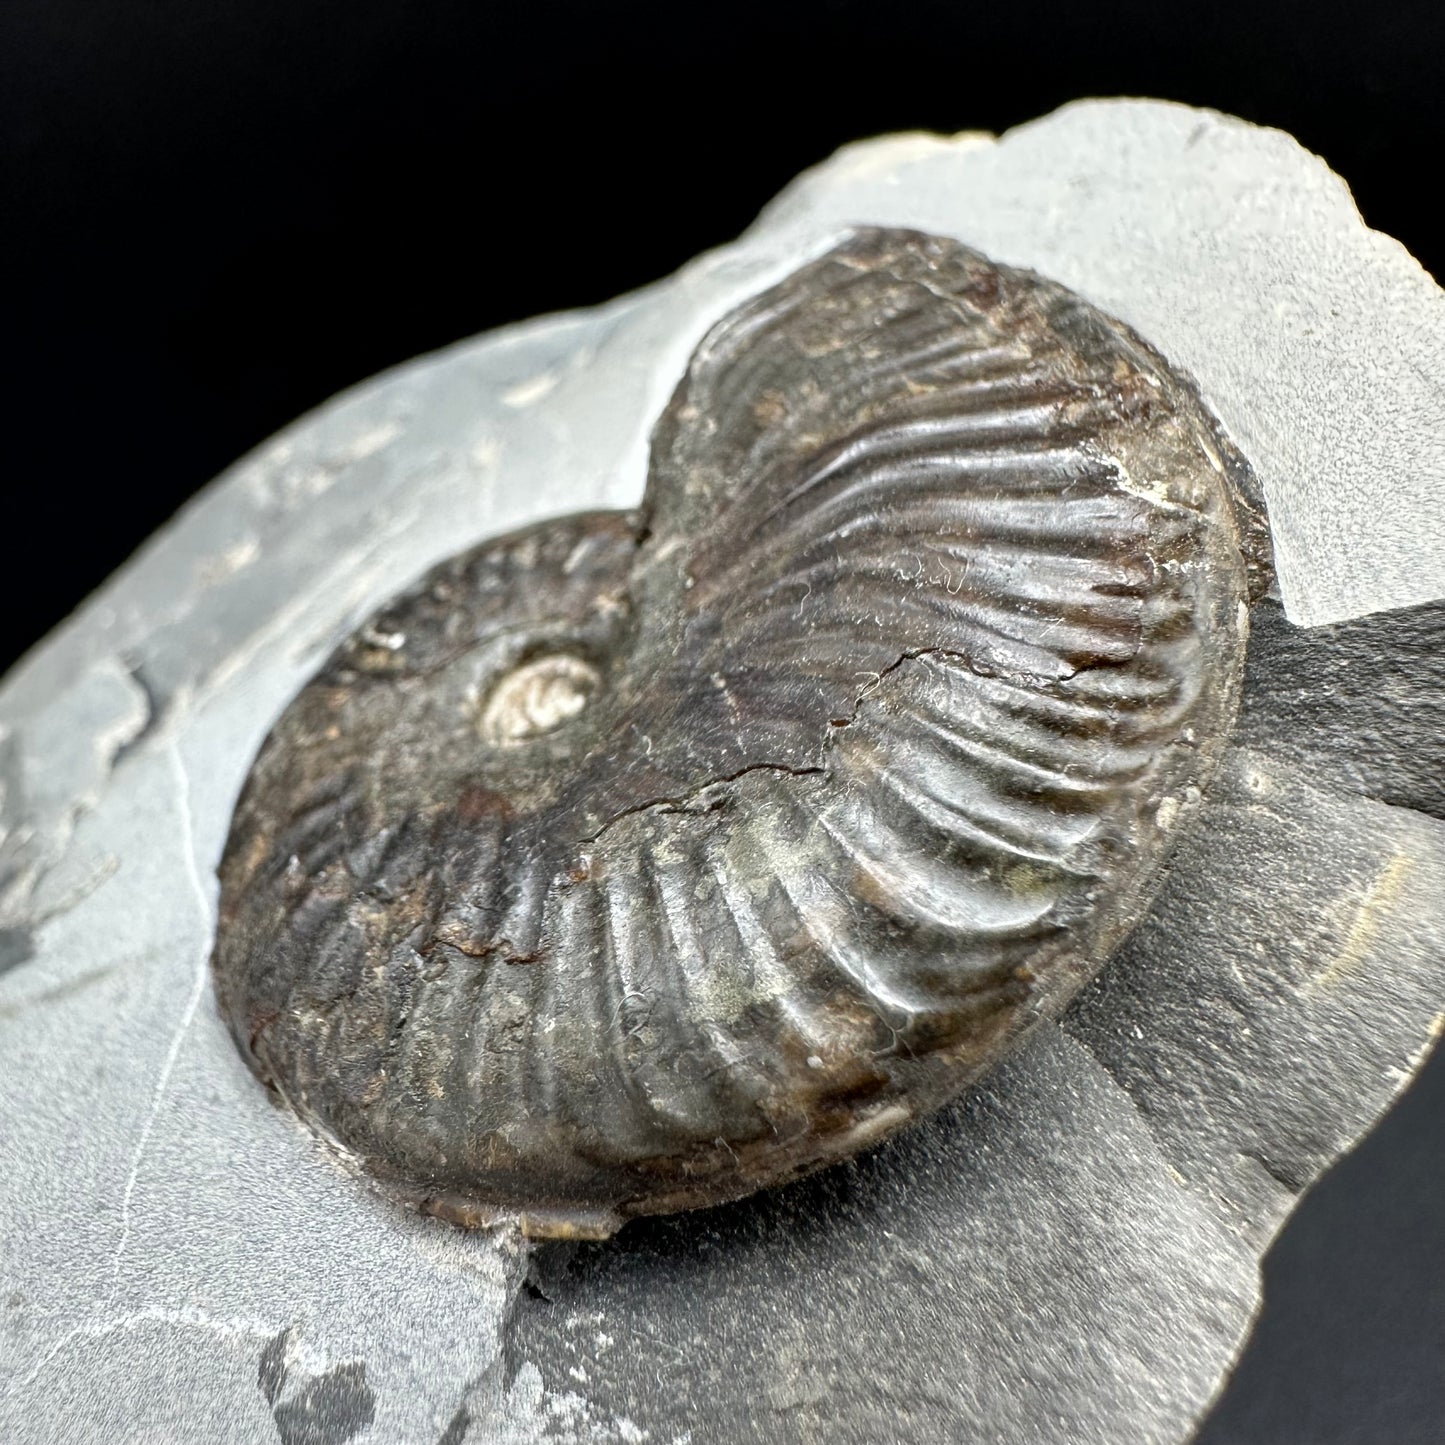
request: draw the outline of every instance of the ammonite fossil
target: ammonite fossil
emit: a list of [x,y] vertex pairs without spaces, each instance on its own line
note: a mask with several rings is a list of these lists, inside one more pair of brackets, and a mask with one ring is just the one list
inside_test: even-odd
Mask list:
[[1146,907],[1234,718],[1261,526],[1246,470],[1189,385],[1137,336],[1061,287],[934,236],[865,228],[721,321],[700,344],[655,433],[642,508],[551,521],[446,562],[351,637],[293,703],[263,746],[238,807],[226,855],[215,971],[223,1011],[251,1067],[311,1125],[406,1202],[465,1224],[516,1218],[531,1235],[605,1235],[631,1216],[721,1202],[852,1154],[959,1091],[1093,975]]

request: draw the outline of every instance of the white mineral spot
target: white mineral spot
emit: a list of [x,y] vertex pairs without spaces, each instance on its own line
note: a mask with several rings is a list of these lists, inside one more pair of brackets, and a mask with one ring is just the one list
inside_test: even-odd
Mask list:
[[208,558],[199,563],[196,570],[196,580],[200,586],[212,586],[224,581],[250,565],[260,554],[260,544],[253,535],[236,542],[217,555]]
[[506,674],[493,689],[483,707],[479,725],[484,739],[495,746],[510,746],[553,732],[580,713],[602,681],[596,668],[572,654],[558,653],[531,659]]
[[503,392],[501,398],[504,404],[515,409],[521,409],[530,406],[547,396],[557,384],[556,374],[544,372],[521,382]]
[[351,462],[359,462],[379,452],[399,436],[402,429],[400,423],[395,420],[390,420],[366,429],[357,436],[345,450],[345,459]]

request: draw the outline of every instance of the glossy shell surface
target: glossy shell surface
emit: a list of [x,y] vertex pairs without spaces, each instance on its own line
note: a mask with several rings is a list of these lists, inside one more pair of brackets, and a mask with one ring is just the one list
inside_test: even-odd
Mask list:
[[1191,388],[1136,336],[1063,288],[937,237],[868,228],[731,314],[707,334],[655,430],[643,507],[549,522],[451,559],[358,630],[293,702],[264,745],[238,805],[224,862],[215,976],[223,1013],[253,1070],[311,1125],[405,1202],[469,1225],[513,1219],[534,1235],[606,1235],[631,1216],[716,1203],[830,1163],[882,1138],[977,1078],[1036,1021],[1061,1009],[1142,914],[1234,719],[1257,518],[1242,501],[1248,476]]

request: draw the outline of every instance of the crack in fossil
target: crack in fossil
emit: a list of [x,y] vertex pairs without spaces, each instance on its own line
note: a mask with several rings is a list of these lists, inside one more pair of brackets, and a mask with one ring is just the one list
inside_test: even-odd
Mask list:
[[772,772],[792,777],[825,776],[831,772],[831,761],[828,757],[838,737],[858,720],[864,701],[883,684],[884,680],[909,661],[938,657],[953,659],[976,671],[974,664],[964,653],[941,647],[930,647],[905,651],[880,671],[865,674],[872,680],[855,696],[847,717],[833,720],[821,743],[825,761],[815,765],[795,765],[767,762],[750,764],[729,774],[712,778],[677,796],[666,796],[649,799],[621,810],[575,846],[579,852],[596,844],[610,831],[629,817],[654,810],[664,813],[706,812],[708,808],[694,809],[692,805],[711,790],[735,783],[755,772]]

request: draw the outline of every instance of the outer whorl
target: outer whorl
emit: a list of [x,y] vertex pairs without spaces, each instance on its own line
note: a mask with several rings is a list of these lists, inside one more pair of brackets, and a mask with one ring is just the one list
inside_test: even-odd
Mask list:
[[800,1174],[869,1145],[974,1080],[1035,1021],[1060,1009],[1139,918],[1233,720],[1245,641],[1243,469],[1192,390],[1140,339],[1064,289],[933,236],[864,229],[715,326],[655,429],[643,508],[547,523],[451,559],[353,635],[291,705],[263,746],[238,807],[224,861],[215,972],[223,1011],[251,1067],[305,1119],[406,1201],[466,1224],[516,1217],[531,1234],[608,1234],[630,1216],[715,1203]]

